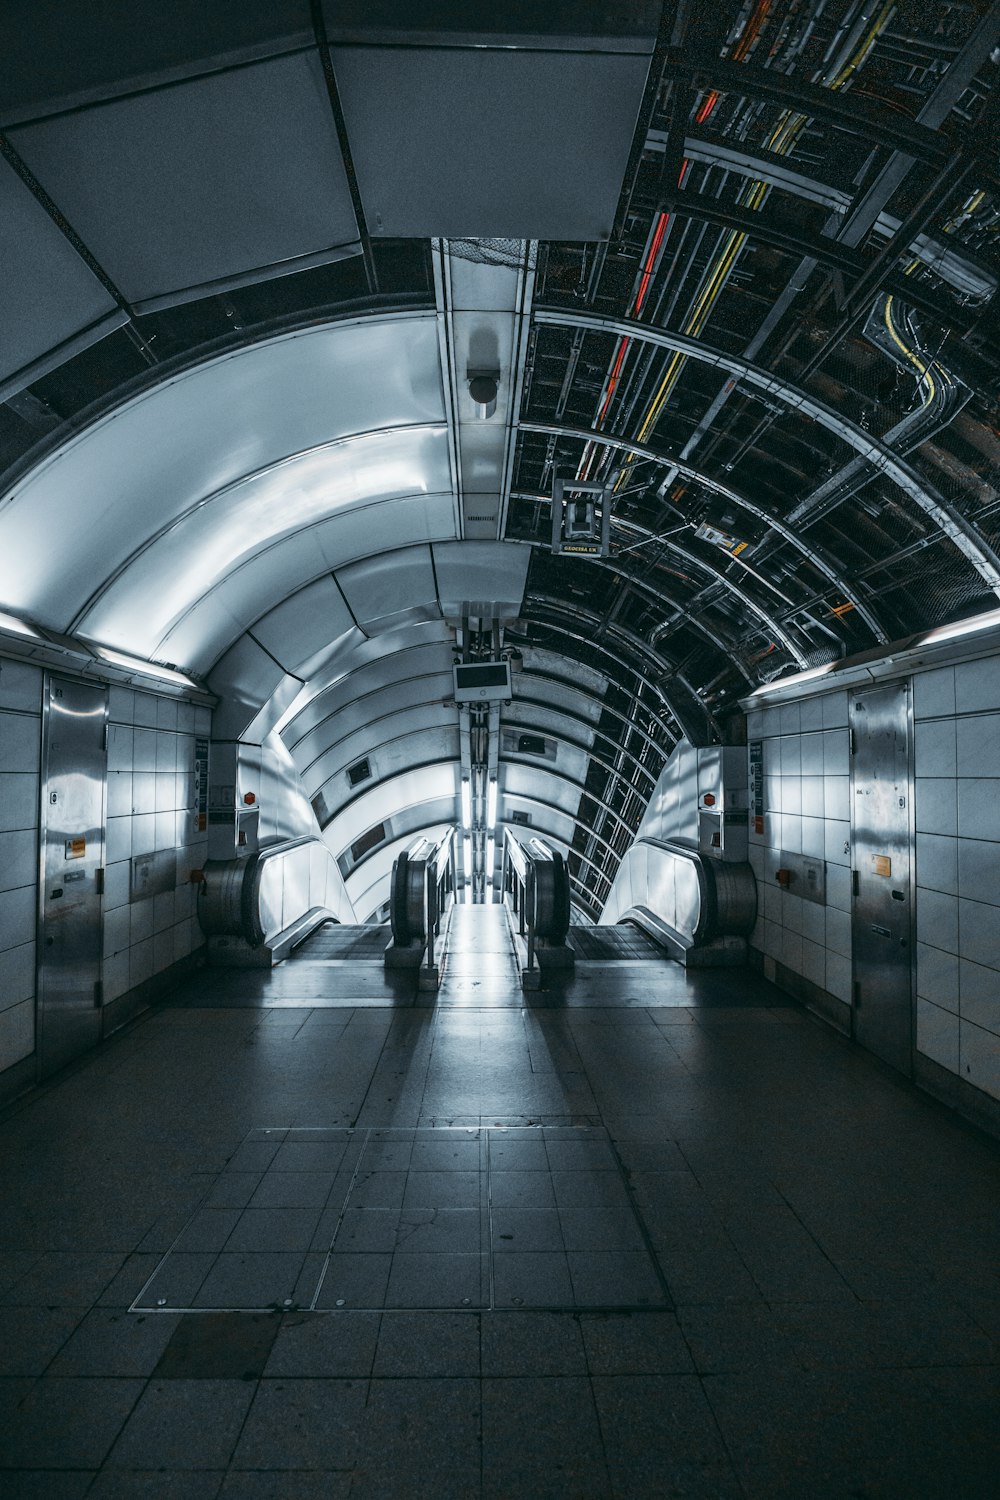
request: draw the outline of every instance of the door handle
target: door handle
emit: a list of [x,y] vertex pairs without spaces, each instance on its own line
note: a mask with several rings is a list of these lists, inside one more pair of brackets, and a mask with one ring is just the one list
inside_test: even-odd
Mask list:
[[895,901],[901,902],[905,901],[906,897],[904,891],[894,890],[891,893],[891,898]]

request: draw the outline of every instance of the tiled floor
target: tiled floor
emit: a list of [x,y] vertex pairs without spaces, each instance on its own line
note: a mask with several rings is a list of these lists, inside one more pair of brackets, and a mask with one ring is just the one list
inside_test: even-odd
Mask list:
[[749,974],[699,974],[625,958],[579,965],[571,986],[524,1001],[489,961],[480,991],[460,964],[440,998],[385,994],[362,959],[360,995],[345,994],[346,970],[306,958],[268,976],[203,975],[188,991],[9,1112],[0,1124],[0,1496],[156,1500],[410,1500],[664,1500],[668,1497],[763,1500],[998,1500],[1000,1486],[1000,1151]]

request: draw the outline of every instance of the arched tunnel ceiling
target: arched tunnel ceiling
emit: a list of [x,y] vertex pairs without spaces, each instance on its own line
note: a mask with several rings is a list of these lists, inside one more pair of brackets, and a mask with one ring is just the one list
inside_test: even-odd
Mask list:
[[[0,45],[0,608],[41,626],[193,672],[216,691],[220,737],[282,735],[363,917],[379,911],[392,854],[417,833],[457,821],[464,732],[451,695],[452,660],[495,620],[519,670],[499,728],[500,820],[528,821],[569,853],[579,909],[597,913],[672,743],[738,734],[737,698],[760,683],[992,607],[1000,590],[997,75],[1000,6],[807,0],[519,6],[307,3],[215,8],[137,4],[124,13],[38,1],[3,7]],[[602,484],[612,495],[611,554],[594,560],[550,553],[554,479]],[[493,368],[501,372],[496,415],[477,421],[466,381]]]

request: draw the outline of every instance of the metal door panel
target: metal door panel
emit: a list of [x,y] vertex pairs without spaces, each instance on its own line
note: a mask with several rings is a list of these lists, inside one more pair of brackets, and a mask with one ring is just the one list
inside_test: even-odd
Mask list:
[[101,1028],[102,882],[104,870],[107,688],[50,677],[45,689],[41,826],[41,870],[38,999],[38,1047],[40,1075],[44,1076],[99,1041]]
[[852,823],[852,861],[854,869],[853,958],[853,1033],[857,1041],[907,1075],[912,1069],[912,957],[913,951],[911,743],[908,683],[850,695]]

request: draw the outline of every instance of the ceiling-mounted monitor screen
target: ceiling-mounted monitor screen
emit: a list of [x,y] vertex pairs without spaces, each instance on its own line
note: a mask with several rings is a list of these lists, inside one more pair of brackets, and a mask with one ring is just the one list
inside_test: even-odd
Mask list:
[[457,703],[485,702],[510,699],[512,695],[510,665],[507,660],[454,665],[455,699]]

